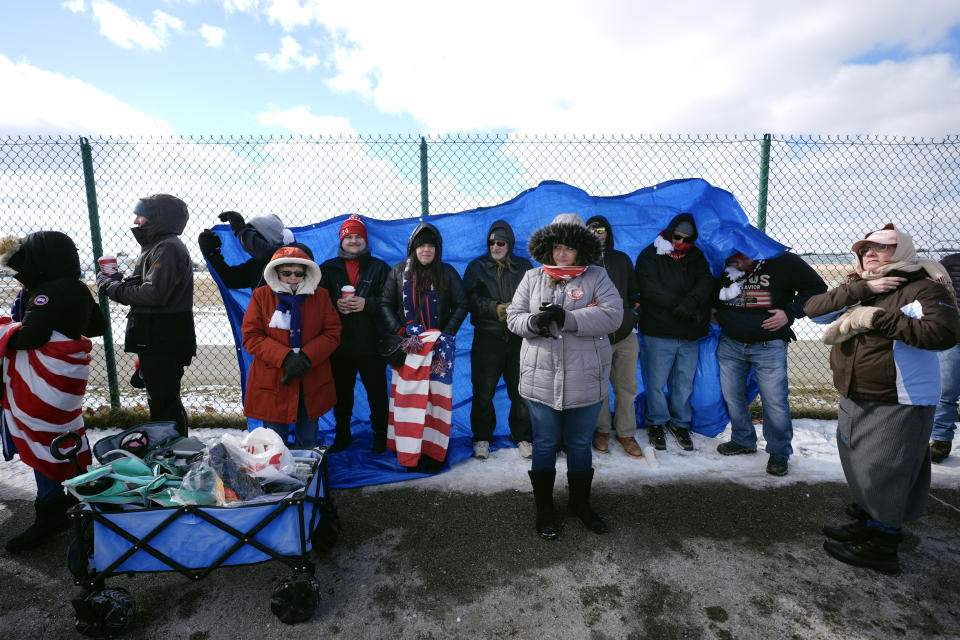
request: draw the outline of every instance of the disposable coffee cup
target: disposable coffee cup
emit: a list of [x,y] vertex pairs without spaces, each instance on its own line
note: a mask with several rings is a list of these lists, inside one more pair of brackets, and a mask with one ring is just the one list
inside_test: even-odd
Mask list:
[[105,255],[99,258],[98,261],[101,273],[108,276],[118,273],[118,259],[114,256]]
[[355,294],[355,288],[350,285],[346,285],[341,288],[341,298],[346,299],[353,297]]

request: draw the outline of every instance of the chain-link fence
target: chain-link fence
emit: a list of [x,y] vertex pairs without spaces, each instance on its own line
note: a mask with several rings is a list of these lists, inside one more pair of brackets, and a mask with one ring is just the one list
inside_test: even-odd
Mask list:
[[[481,136],[314,138],[249,137],[203,138],[0,138],[0,233],[22,235],[40,229],[63,230],[76,240],[91,288],[99,233],[104,250],[130,265],[140,251],[130,233],[132,205],[145,193],[175,192],[189,204],[192,216],[183,236],[196,261],[195,298],[198,356],[187,370],[183,385],[185,405],[193,413],[241,414],[239,375],[232,336],[217,287],[207,273],[195,239],[200,230],[217,223],[216,214],[232,208],[248,216],[276,213],[289,227],[303,226],[349,212],[382,219],[461,211],[503,202],[547,179],[563,181],[594,195],[617,195],[676,178],[698,177],[733,193],[753,222],[806,258],[832,286],[850,269],[847,248],[855,236],[891,220],[913,235],[918,250],[929,258],[960,250],[960,136],[939,139],[791,137],[787,136],[539,137],[495,135]],[[790,349],[790,374],[795,412],[834,405],[826,352],[812,324],[798,326],[800,340]],[[86,406],[145,406],[145,396],[125,383],[133,369],[133,357],[121,350],[126,307],[110,304],[120,395],[111,397],[103,341],[98,339]],[[0,275],[0,308],[8,309],[19,287],[9,275]]]

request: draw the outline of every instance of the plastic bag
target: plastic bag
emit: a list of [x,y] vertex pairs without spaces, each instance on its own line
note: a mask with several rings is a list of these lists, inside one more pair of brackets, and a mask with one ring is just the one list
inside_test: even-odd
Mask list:
[[184,476],[179,487],[170,492],[170,498],[172,502],[185,505],[224,505],[227,501],[223,482],[212,467],[204,460],[194,464]]
[[277,433],[270,429],[260,427],[247,434],[244,439],[230,434],[225,434],[221,437],[221,441],[235,462],[241,465],[246,473],[257,478],[269,479],[279,475],[293,475],[296,469],[295,461],[292,454]]

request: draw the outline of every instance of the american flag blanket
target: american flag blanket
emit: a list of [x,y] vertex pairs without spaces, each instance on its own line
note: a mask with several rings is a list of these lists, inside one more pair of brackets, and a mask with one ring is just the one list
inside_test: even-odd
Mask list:
[[77,432],[82,438],[82,448],[77,457],[79,463],[85,468],[90,465],[91,457],[82,416],[82,401],[86,389],[91,359],[92,342],[87,338],[73,340],[55,331],[48,342],[38,349],[28,350],[7,350],[8,341],[22,325],[6,316],[0,319],[0,356],[2,363],[3,398],[2,403],[2,428],[5,441],[11,440],[23,462],[54,480],[61,481],[75,476],[78,472],[71,462],[58,460],[50,453],[50,445],[56,437],[69,431]]
[[441,335],[440,330],[428,330],[419,335],[423,346],[415,353],[410,353],[401,367],[393,368],[389,406],[387,447],[397,452],[399,464],[405,466],[418,466],[422,454],[438,461],[445,461],[450,436],[452,409],[452,386],[454,355],[453,342],[436,345]]

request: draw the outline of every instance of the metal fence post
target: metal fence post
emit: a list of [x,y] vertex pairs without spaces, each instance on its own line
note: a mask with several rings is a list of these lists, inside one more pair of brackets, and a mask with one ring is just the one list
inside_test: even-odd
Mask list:
[[424,137],[421,137],[420,146],[420,163],[421,185],[421,210],[422,216],[429,216],[428,174],[427,145]]
[[[102,255],[102,245],[94,176],[91,149],[87,138],[80,137],[80,145],[86,192],[91,238],[92,249],[95,263]],[[100,293],[99,298],[99,305],[106,320],[106,326],[103,339],[111,406],[117,409],[120,405],[120,400],[109,304],[109,299]]]
[[771,138],[771,134],[764,134],[761,150],[760,178],[758,204],[758,227],[761,231],[765,232],[767,212],[767,202]]

